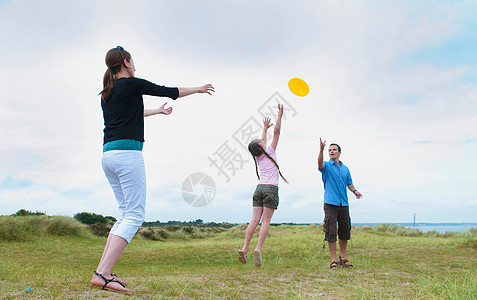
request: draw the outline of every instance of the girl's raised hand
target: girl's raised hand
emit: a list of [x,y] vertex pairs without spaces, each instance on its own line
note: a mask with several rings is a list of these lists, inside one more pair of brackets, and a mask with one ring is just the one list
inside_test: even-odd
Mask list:
[[215,92],[214,86],[213,88],[212,84],[207,84],[205,85],[204,85],[200,87],[199,88],[198,93],[206,93],[210,95],[213,95],[210,93]]
[[281,118],[283,114],[283,105],[278,104],[278,118]]
[[272,118],[266,117],[263,120],[265,130],[266,129],[267,129],[271,127],[272,126],[274,125],[270,123],[271,119]]
[[167,104],[167,102],[165,103],[160,107],[159,107],[158,111],[159,110],[158,114],[161,114],[168,115],[172,113],[173,109],[172,107],[166,108],[165,107]]

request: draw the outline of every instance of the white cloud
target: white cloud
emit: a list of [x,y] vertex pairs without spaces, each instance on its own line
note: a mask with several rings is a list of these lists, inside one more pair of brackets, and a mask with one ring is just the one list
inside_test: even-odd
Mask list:
[[[318,4],[314,1],[283,2],[221,1],[202,3],[108,1],[75,3],[52,1],[37,3],[11,1],[0,5],[0,29],[5,47],[0,48],[0,61],[5,70],[1,73],[0,137],[4,142],[0,150],[0,182],[8,182],[9,178],[33,183],[22,190],[0,191],[2,211],[8,214],[23,208],[72,215],[80,210],[110,215],[117,213],[113,196],[101,170],[102,117],[99,97],[106,50],[119,44],[131,52],[135,60],[138,76],[169,86],[190,86],[211,82],[218,89],[214,96],[198,95],[176,101],[146,97],[146,107],[155,107],[166,101],[175,108],[171,116],[146,118],[146,142],[144,151],[148,182],[147,220],[192,220],[246,222],[251,218],[250,198],[256,182],[254,166],[249,160],[228,184],[209,163],[208,158],[227,140],[247,159],[252,158],[233,141],[232,134],[251,116],[258,118],[257,108],[277,90],[297,111],[297,115],[284,122],[278,152],[281,171],[292,184],[280,186],[281,205],[273,219],[278,222],[321,222],[323,189],[320,175],[315,166],[320,136],[342,145],[342,161],[349,166],[356,185],[365,196],[363,200],[351,201],[353,221],[405,221],[420,207],[433,207],[433,214],[418,213],[427,221],[472,221],[472,216],[459,214],[462,208],[476,211],[472,188],[475,144],[458,144],[463,141],[475,139],[477,85],[467,79],[477,71],[473,65],[456,65],[445,68],[413,60],[413,52],[443,45],[464,29],[462,19],[472,17],[473,8],[464,2],[428,4],[411,2],[326,1]],[[192,173],[201,171],[213,176],[217,185],[217,195],[213,202],[204,208],[189,207],[182,199],[180,189],[183,180]],[[292,95],[285,85],[291,77],[302,77],[310,86],[310,94],[302,99]],[[445,208],[450,198],[453,206]]]

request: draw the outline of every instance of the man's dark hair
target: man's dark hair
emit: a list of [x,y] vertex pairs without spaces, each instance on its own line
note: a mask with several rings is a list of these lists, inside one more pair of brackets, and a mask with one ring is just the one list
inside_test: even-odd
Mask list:
[[339,152],[341,152],[341,148],[338,144],[334,143],[330,144],[330,146],[334,145],[338,147]]

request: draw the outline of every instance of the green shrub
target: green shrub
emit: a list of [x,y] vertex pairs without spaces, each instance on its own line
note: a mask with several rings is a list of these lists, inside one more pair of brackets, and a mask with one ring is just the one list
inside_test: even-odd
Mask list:
[[192,234],[194,232],[194,228],[191,226],[186,226],[181,229],[187,234]]
[[213,233],[218,233],[223,232],[228,230],[227,228],[219,227],[210,227],[212,228],[208,228],[203,230],[204,232]]
[[164,226],[165,229],[169,231],[175,232],[181,229],[181,226],[177,225],[168,225]]
[[105,216],[105,220],[106,219],[112,224],[114,224],[117,220],[117,219],[111,216]]
[[151,227],[146,228],[148,229],[140,228],[139,233],[141,236],[149,240],[158,241],[162,240],[161,239],[157,232]]
[[166,230],[160,229],[157,232],[157,234],[163,239],[167,239],[170,235]]
[[142,236],[143,238],[155,241],[163,241],[167,239],[183,240],[196,239],[200,239],[212,236],[217,233],[227,231],[229,230],[225,228],[215,227],[205,227],[189,226],[169,225],[157,227],[141,227],[139,231],[138,230],[138,235]]
[[[91,224],[102,223],[106,224],[110,222],[110,220],[104,216],[92,213],[82,212],[83,213],[78,213],[74,215],[74,219],[84,224],[91,225]],[[111,218],[113,217],[108,217]]]
[[30,210],[21,209],[20,210],[16,212],[13,216],[34,216],[45,215],[45,213],[36,211],[37,212],[28,211]]
[[94,234],[98,236],[105,237],[107,237],[112,227],[111,225],[102,223],[95,223],[97,224],[93,224],[89,225],[89,227],[93,233]]

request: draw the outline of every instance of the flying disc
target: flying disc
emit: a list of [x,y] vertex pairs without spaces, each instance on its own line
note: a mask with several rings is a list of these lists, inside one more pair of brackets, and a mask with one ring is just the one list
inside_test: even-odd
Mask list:
[[288,86],[292,93],[293,93],[298,96],[302,96],[300,97],[306,96],[309,92],[309,88],[307,83],[303,80],[299,78],[293,78],[289,80],[288,85]]

